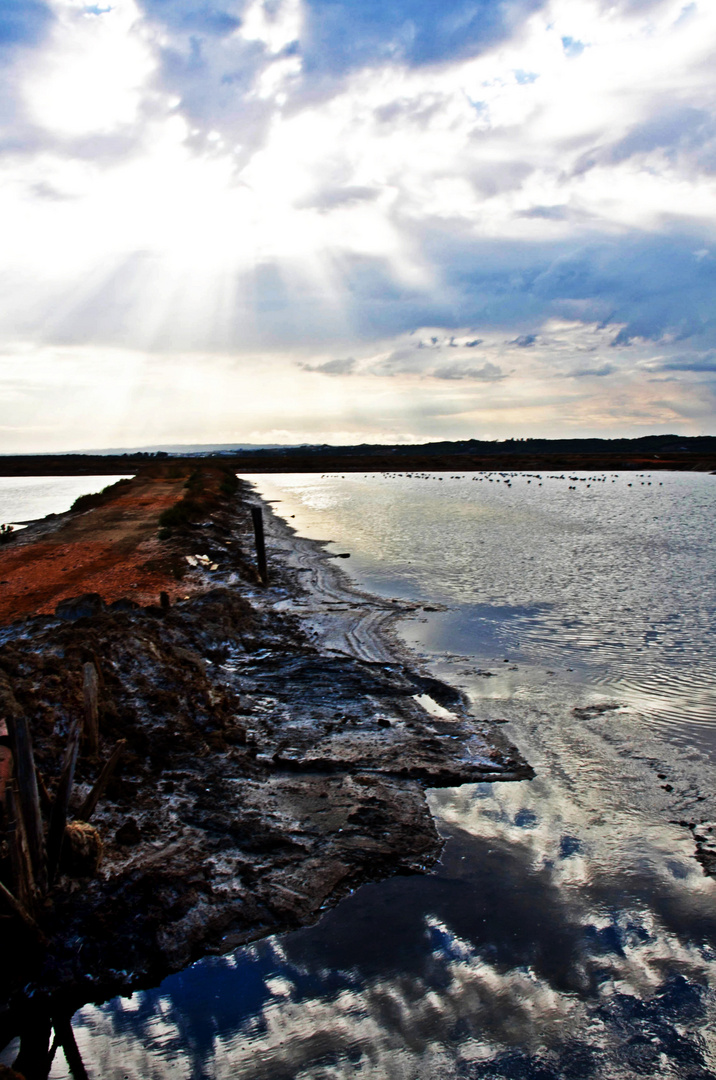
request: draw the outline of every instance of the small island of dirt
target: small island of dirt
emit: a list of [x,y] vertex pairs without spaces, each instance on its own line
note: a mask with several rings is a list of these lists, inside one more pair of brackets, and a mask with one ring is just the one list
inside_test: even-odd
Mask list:
[[[0,551],[0,713],[6,725],[0,784],[0,881],[11,894],[0,898],[3,969],[0,1021],[6,1035],[28,999],[66,1017],[79,1004],[154,983],[200,956],[312,921],[361,882],[428,869],[439,856],[441,845],[425,799],[425,787],[529,778],[533,772],[498,731],[473,718],[460,692],[418,671],[391,631],[399,605],[356,592],[319,544],[303,540],[265,508],[270,581],[261,583],[255,568],[251,507],[261,505],[250,487],[218,464],[197,465],[194,472],[170,462],[155,464],[72,510],[19,531]],[[30,734],[37,780],[41,868],[32,866],[31,824],[17,780],[8,779],[21,730]],[[85,718],[54,880],[44,885],[64,789],[73,725]],[[118,761],[94,810],[91,789],[112,754]],[[95,745],[89,725],[93,707],[100,731]]]

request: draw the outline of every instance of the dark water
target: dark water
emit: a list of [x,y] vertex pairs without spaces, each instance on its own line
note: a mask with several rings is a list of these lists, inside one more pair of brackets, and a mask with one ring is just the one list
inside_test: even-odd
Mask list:
[[[693,835],[716,822],[715,580],[716,477],[665,474],[584,480],[533,478],[458,479],[261,477],[259,487],[304,534],[331,538],[351,553],[350,571],[373,590],[445,608],[405,622],[402,631],[438,672],[472,694],[476,714],[509,721],[506,730],[538,771],[532,783],[480,785],[431,792],[431,805],[447,842],[442,861],[432,874],[364,886],[315,926],[199,963],[154,990],[79,1010],[72,1023],[89,1076],[105,1078],[426,1078],[678,1077],[693,1080],[716,1076],[716,885],[695,861]],[[50,1076],[71,1075],[60,1053]]]

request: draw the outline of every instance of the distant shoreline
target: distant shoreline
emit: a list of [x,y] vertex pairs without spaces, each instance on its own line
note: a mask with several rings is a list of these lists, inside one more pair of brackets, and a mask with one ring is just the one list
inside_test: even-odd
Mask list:
[[132,471],[149,462],[167,460],[190,463],[215,461],[242,473],[433,471],[484,471],[585,470],[618,471],[662,470],[715,472],[716,468],[716,436],[650,435],[631,439],[531,439],[496,442],[479,440],[445,441],[414,445],[381,445],[276,447],[230,452],[198,454],[131,452],[124,454],[32,454],[0,456],[0,476],[106,475]]

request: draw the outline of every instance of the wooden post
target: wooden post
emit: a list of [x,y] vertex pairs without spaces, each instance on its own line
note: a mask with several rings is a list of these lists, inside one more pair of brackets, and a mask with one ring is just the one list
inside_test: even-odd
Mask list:
[[19,916],[24,923],[31,929],[37,937],[44,938],[37,924],[22,903],[20,903],[10,891],[0,881],[0,895],[15,914]]
[[83,667],[83,680],[85,719],[84,731],[89,745],[89,751],[92,756],[96,756],[99,751],[98,700],[98,679],[97,670],[93,662],[86,662]]
[[110,779],[127,743],[127,739],[120,739],[116,745],[110,757],[106,762],[86,799],[77,815],[77,820],[88,822],[94,811],[100,798],[105,790]]
[[259,576],[262,582],[266,584],[268,579],[265,544],[262,511],[260,507],[252,506],[251,512],[255,536],[257,559]]
[[47,788],[44,778],[41,772],[36,767],[36,777],[41,807],[48,819],[52,809],[52,799]]
[[15,1074],[38,1080],[48,1077],[59,1043],[50,1047],[50,1041],[52,1034],[51,1018],[47,1003],[38,995],[23,1000],[21,1009],[17,1011],[17,1019],[13,1027],[20,1039],[19,1051],[12,1065]]
[[8,715],[8,727],[14,747],[15,770],[19,808],[18,816],[21,817],[33,870],[34,880],[43,893],[47,886],[46,861],[44,838],[31,736],[27,719],[21,709]]
[[76,720],[71,728],[50,822],[48,836],[48,858],[47,863],[48,883],[52,885],[58,868],[64,836],[69,801],[74,781],[75,768],[79,750],[81,724]]
[[6,798],[8,817],[8,827],[7,831],[14,889],[20,904],[26,910],[34,909],[36,890],[31,859],[28,849],[26,834],[15,780],[7,787]]
[[64,1052],[73,1080],[89,1080],[89,1076],[83,1063],[74,1035],[70,1018],[64,1014],[52,1018],[55,1034]]

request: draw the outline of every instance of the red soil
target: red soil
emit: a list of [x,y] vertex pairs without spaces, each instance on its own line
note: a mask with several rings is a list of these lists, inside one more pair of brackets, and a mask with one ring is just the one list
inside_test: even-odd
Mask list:
[[31,614],[52,614],[59,600],[91,592],[99,593],[107,603],[125,596],[141,604],[158,603],[160,591],[166,591],[171,599],[188,591],[174,576],[164,546],[157,538],[159,514],[181,498],[185,479],[149,478],[139,476],[109,503],[81,514],[74,514],[18,532],[14,541],[0,550],[0,624]]

